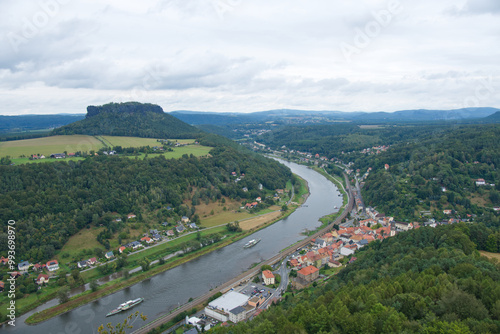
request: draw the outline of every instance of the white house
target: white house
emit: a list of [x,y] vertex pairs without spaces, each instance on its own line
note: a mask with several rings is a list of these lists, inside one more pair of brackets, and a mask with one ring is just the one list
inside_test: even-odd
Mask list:
[[48,261],[46,265],[47,269],[47,270],[51,271],[55,271],[59,269],[58,261],[56,260],[50,260],[52,261]]
[[31,265],[29,262],[30,261],[24,261],[18,264],[18,270],[21,271],[27,271]]
[[264,282],[265,285],[270,285],[274,284],[275,280],[275,277],[272,272],[268,270],[264,270],[262,273],[262,278]]
[[486,183],[484,179],[480,178],[481,179],[477,179],[475,182],[477,186],[482,186],[486,185]]

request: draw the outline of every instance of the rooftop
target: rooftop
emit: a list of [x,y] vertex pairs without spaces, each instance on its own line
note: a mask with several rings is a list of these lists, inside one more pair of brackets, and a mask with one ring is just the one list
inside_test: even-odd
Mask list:
[[305,276],[310,275],[318,271],[319,271],[319,269],[311,265],[311,266],[306,267],[302,269],[299,271],[297,272]]
[[246,303],[249,298],[245,295],[241,293],[234,291],[230,291],[217,299],[209,303],[209,306],[216,309],[227,311],[231,310]]
[[242,313],[246,311],[242,306],[239,306],[235,308],[230,310],[230,312],[236,315]]

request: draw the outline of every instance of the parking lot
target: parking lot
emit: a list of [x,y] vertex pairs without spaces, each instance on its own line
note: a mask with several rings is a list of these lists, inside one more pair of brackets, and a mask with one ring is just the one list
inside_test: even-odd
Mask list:
[[239,286],[235,287],[235,291],[239,292],[246,295],[250,297],[263,295],[262,296],[267,299],[269,296],[273,294],[275,290],[271,288],[258,283],[248,282],[248,283],[241,286]]

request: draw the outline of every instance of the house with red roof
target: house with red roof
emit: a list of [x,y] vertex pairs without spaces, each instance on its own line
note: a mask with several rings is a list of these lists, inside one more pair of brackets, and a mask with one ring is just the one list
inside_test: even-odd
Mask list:
[[377,221],[373,219],[367,219],[359,221],[360,226],[372,226],[377,224]]
[[12,278],[17,278],[21,276],[21,272],[15,271],[13,272],[10,273],[10,274]]
[[323,240],[324,240],[328,243],[332,242],[333,241],[333,237],[332,233],[328,232],[323,235]]
[[364,235],[363,238],[364,239],[368,241],[369,242],[373,241],[376,239],[371,235]]
[[303,268],[297,272],[297,277],[295,277],[292,281],[292,285],[293,287],[298,289],[302,289],[306,287],[313,281],[318,278],[319,274],[319,269],[311,265],[310,266]]
[[46,285],[49,281],[49,276],[45,274],[39,274],[36,280],[36,284],[40,285],[45,283]]
[[486,183],[484,179],[480,178],[481,179],[477,179],[475,182],[476,186],[482,186],[486,185]]
[[341,267],[342,265],[341,263],[333,258],[330,258],[328,262],[328,266],[332,268],[334,268]]
[[118,247],[120,248],[118,249],[120,254],[124,252],[126,249],[126,247],[124,246],[120,246],[122,247]]
[[58,261],[56,260],[51,260],[47,262],[46,267],[48,271],[55,271],[59,269]]
[[151,240],[151,238],[146,236],[146,237],[141,238],[140,240],[149,244],[153,242],[154,242],[152,238]]
[[264,282],[265,285],[270,285],[274,284],[275,280],[275,277],[273,273],[269,270],[264,270],[262,273],[262,278]]

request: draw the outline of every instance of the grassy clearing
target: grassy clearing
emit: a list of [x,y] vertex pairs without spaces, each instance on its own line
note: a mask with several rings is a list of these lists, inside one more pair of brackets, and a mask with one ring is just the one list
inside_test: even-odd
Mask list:
[[[176,159],[180,158],[185,154],[189,155],[192,154],[197,157],[207,156],[212,148],[212,147],[203,146],[199,145],[186,145],[188,146],[177,147],[173,148],[173,152],[167,152],[159,154],[149,154],[148,157],[155,157],[161,155],[165,156],[165,158],[169,159],[173,158]],[[137,158],[141,159],[145,159],[146,155],[143,153],[138,154],[140,155],[134,156],[125,156],[133,159]]]
[[[45,159],[31,160],[28,158],[11,158],[10,160],[16,165],[26,164],[39,163],[49,163],[57,161],[61,161],[62,160],[49,159]],[[74,157],[70,158],[67,158],[62,161],[64,161],[68,162],[69,161],[76,161],[83,160],[86,158],[78,157]]]
[[71,152],[97,150],[103,147],[102,143],[93,136],[79,135],[74,135],[70,136],[54,136],[41,138],[20,140],[14,141],[0,142],[0,157],[9,156],[15,158],[23,156],[29,156],[33,154],[44,154],[47,158],[50,154],[55,153]]
[[98,136],[103,140],[111,146],[131,147],[154,146],[161,146],[157,139],[149,138],[129,137],[115,136]]
[[307,182],[303,179],[299,177],[298,177],[300,184],[299,192],[295,193],[294,201],[299,202],[301,200],[303,201],[305,195],[307,195],[309,190],[308,191],[308,186]]
[[487,257],[488,258],[493,259],[497,259],[495,260],[500,261],[500,253],[494,253],[483,251],[479,251],[480,254]]
[[[196,206],[196,212],[202,219],[202,225],[206,227],[211,227],[219,224],[205,224],[205,220],[210,220],[216,216],[220,215],[224,215],[230,213],[234,213],[240,209],[241,205],[241,201],[232,200],[227,197],[223,197],[224,201],[220,200],[216,202],[210,202],[207,204],[202,201]],[[185,205],[190,205],[192,201],[185,201]]]
[[246,231],[251,230],[260,226],[263,224],[266,224],[278,218],[282,215],[282,211],[274,211],[265,214],[261,216],[250,219],[243,221],[239,224],[243,231]]
[[216,214],[212,216],[208,216],[205,218],[202,217],[200,220],[202,226],[207,227],[218,226],[216,225],[226,224],[230,222],[243,220],[244,219],[250,218],[255,215],[249,214],[246,210],[242,210],[242,212],[238,212],[233,210],[226,210],[228,211],[223,211]]
[[[68,262],[69,259],[82,251],[89,249],[93,250],[94,248],[98,247],[103,249],[103,247],[97,240],[97,236],[105,227],[101,227],[99,228],[83,229],[75,235],[71,236],[57,256],[58,261],[63,262]],[[69,254],[69,256],[66,260],[61,258],[61,254],[65,253]]]

